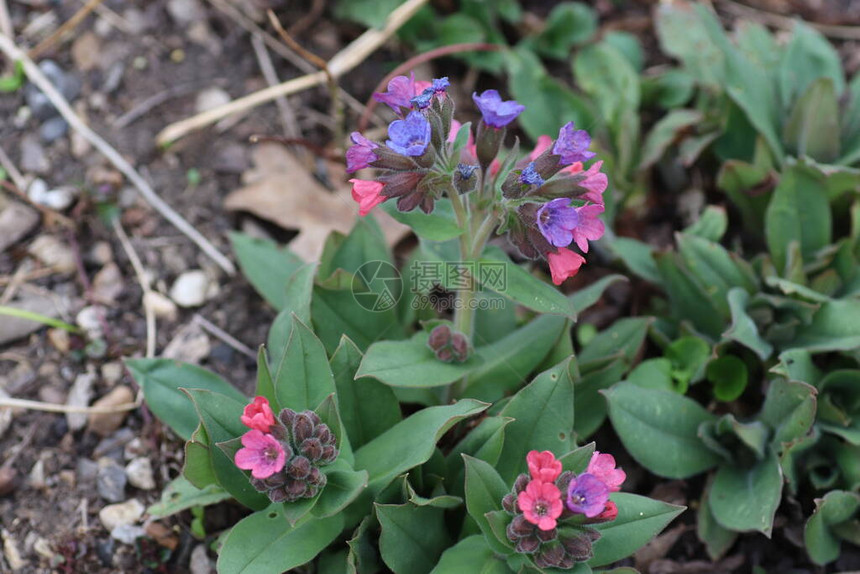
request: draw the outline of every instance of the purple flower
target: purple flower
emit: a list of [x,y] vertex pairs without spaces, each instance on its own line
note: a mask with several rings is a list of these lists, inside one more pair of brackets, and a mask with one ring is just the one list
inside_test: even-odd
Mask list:
[[376,143],[366,138],[358,132],[352,132],[350,138],[355,145],[351,146],[346,152],[347,168],[347,173],[352,173],[358,170],[366,168],[371,163],[380,158],[372,151],[380,146]]
[[522,171],[519,179],[521,183],[529,185],[541,186],[545,181],[535,169],[535,162],[530,162]]
[[459,163],[458,162],[457,169],[462,179],[466,180],[470,179],[473,174],[478,168],[480,166],[467,164]]
[[408,77],[404,76],[398,76],[394,78],[388,83],[386,92],[373,94],[374,99],[391,107],[395,112],[399,114],[402,108],[411,109],[411,99],[416,95],[415,90],[415,86],[414,73]]
[[547,240],[555,247],[567,247],[573,240],[584,253],[588,253],[588,240],[597,240],[604,234],[604,224],[596,217],[605,210],[603,206],[591,204],[580,207],[571,207],[569,198],[558,198],[542,205],[537,212],[537,222],[539,230]]
[[438,79],[434,79],[432,83],[432,91],[436,94],[440,94],[445,93],[450,84],[448,77],[443,77]]
[[385,144],[392,150],[403,155],[417,157],[423,154],[430,142],[431,136],[431,125],[420,112],[413,111],[403,120],[396,120],[391,123],[388,129],[389,139]]
[[558,138],[553,147],[553,154],[561,156],[560,164],[564,165],[568,165],[578,162],[584,162],[592,158],[597,154],[587,150],[591,142],[591,138],[586,130],[576,130],[573,122],[569,122],[560,129]]
[[483,121],[488,125],[495,128],[500,128],[504,127],[515,119],[518,115],[524,111],[525,107],[514,100],[503,101],[496,90],[486,90],[479,96],[474,92],[472,97],[475,103],[481,112],[483,117]]
[[424,109],[430,106],[434,93],[435,93],[432,87],[426,89],[420,94],[412,98],[411,98],[410,102],[414,105],[414,107],[420,110]]
[[566,506],[572,513],[583,514],[589,519],[599,515],[605,508],[609,498],[609,488],[601,480],[590,474],[584,473],[572,480],[568,487]]

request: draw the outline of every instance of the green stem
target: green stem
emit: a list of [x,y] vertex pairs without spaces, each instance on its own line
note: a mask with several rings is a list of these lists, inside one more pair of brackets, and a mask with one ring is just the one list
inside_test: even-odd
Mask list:
[[34,312],[12,307],[4,306],[0,306],[0,315],[16,317],[41,323],[47,326],[63,329],[71,333],[76,333],[81,332],[79,328],[65,322]]

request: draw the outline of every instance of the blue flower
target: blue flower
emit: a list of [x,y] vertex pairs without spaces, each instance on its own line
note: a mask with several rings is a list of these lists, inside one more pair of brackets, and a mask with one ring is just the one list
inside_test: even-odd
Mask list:
[[458,171],[463,180],[469,180],[477,168],[480,166],[458,163],[457,168]]
[[552,153],[561,157],[560,163],[563,165],[570,165],[576,162],[584,162],[594,157],[596,153],[587,150],[591,142],[591,138],[587,131],[583,130],[576,130],[573,122],[569,122],[560,129],[559,136],[553,147]]
[[386,145],[394,151],[403,155],[415,157],[423,155],[431,140],[431,125],[420,112],[413,111],[403,120],[395,120],[389,125],[388,134],[390,139],[386,141]]
[[562,197],[543,204],[537,211],[537,225],[542,235],[555,247],[567,247],[573,240],[583,252],[588,252],[588,240],[593,241],[599,239],[605,231],[604,224],[598,217],[605,209],[602,205],[589,204],[581,207],[570,207],[570,199]]
[[448,77],[444,77],[433,80],[431,88],[435,94],[440,94],[445,92],[450,85]]
[[525,109],[525,107],[514,100],[503,101],[496,90],[486,90],[480,96],[476,93],[473,93],[473,100],[481,112],[484,122],[488,125],[495,128],[503,128],[519,116]]
[[535,162],[530,162],[522,171],[519,179],[521,183],[529,185],[541,186],[545,181],[535,169]]
[[414,107],[420,110],[429,107],[432,101],[433,96],[435,92],[432,87],[428,87],[420,94],[414,97],[410,100]]

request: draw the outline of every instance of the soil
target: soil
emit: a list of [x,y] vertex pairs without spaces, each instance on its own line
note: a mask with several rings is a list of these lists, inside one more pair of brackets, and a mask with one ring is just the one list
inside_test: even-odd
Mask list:
[[[179,310],[174,319],[158,318],[157,347],[160,352],[200,315],[254,350],[263,341],[274,313],[241,276],[227,277],[194,244],[145,204],[97,152],[79,147],[68,134],[43,145],[41,176],[51,188],[70,184],[80,192],[76,205],[66,212],[75,225],[71,230],[46,220],[0,254],[0,286],[60,298],[70,310],[60,318],[73,323],[79,310],[96,304],[103,312],[105,349],[84,349],[84,340],[74,335],[66,342],[57,331],[44,329],[0,346],[0,389],[17,398],[64,404],[78,375],[94,371],[93,401],[120,384],[137,390],[128,373],[117,368],[122,358],[144,355],[146,334],[140,287],[128,257],[103,213],[119,207],[122,222],[146,268],[156,275],[155,285],[164,293],[186,269],[203,269],[217,288],[202,306]],[[94,128],[149,179],[160,196],[224,253],[230,253],[228,232],[237,229],[266,234],[283,241],[292,235],[245,215],[230,214],[222,208],[224,196],[241,185],[241,174],[250,167],[248,138],[255,134],[282,135],[278,109],[271,103],[238,118],[189,136],[163,151],[154,147],[155,136],[164,126],[194,114],[199,92],[215,88],[235,98],[266,87],[247,31],[209,2],[198,0],[105,1],[97,16],[86,17],[71,37],[44,54],[82,83],[76,106]],[[195,552],[197,573],[215,564],[198,561],[206,550],[192,533],[190,512],[159,520],[135,546],[113,540],[99,519],[99,511],[109,502],[100,494],[94,469],[104,457],[124,466],[133,458],[148,457],[154,473],[156,488],[144,490],[127,485],[121,500],[138,499],[145,507],[157,500],[161,489],[182,470],[182,443],[143,407],[131,413],[105,438],[87,428],[71,431],[66,416],[18,409],[8,429],[0,435],[0,526],[4,542],[0,572],[186,572]],[[745,536],[721,563],[710,563],[695,536],[694,513],[689,512],[637,560],[644,573],[751,572],[754,565],[771,572],[824,572],[809,565],[799,544],[797,509],[788,501],[780,511],[780,525],[771,542],[760,536]],[[361,28],[332,18],[333,2],[246,0],[235,2],[253,10],[273,7],[283,22],[295,22],[321,4],[324,13],[294,36],[303,46],[327,59],[362,32]],[[39,42],[39,21],[66,22],[83,4],[76,1],[12,0],[9,4],[18,42],[32,47]],[[42,122],[19,115],[25,98],[22,90],[0,96],[0,146],[21,168],[23,139],[37,134]],[[333,148],[326,92],[321,87],[289,98],[304,136],[312,146]],[[208,334],[209,347],[198,361],[246,391],[252,390],[256,361],[228,343]],[[341,85],[360,101],[366,101],[378,79],[412,52],[391,43],[342,80]],[[652,52],[656,44],[650,32],[650,2],[597,2],[602,26],[636,32]],[[54,236],[71,252],[75,270],[17,282],[15,273],[29,273],[29,247],[42,236]],[[631,460],[621,460],[635,491],[694,507],[701,483],[656,482]],[[639,285],[612,292],[590,316],[592,321],[602,325],[641,306]],[[829,3],[803,2],[805,16],[840,24],[856,22],[858,2],[842,2],[846,10],[814,9]],[[207,509],[204,522],[208,542],[243,513],[236,505],[223,504]],[[95,278],[111,261],[119,267],[118,295],[99,302]],[[860,568],[860,554],[852,547],[829,572]],[[280,80],[302,75],[294,66],[272,55]],[[666,237],[665,217],[646,224],[642,233]],[[549,2],[525,1],[523,6],[539,19],[547,14]],[[467,72],[461,64],[437,63],[438,76]],[[596,439],[611,452],[617,440],[605,426]],[[578,280],[586,284],[605,271],[596,266]],[[308,154],[308,168],[317,173],[326,166]],[[184,22],[174,14],[183,8],[193,15]],[[451,1],[439,0],[440,9],[450,9]],[[355,126],[358,119],[350,114],[346,125]],[[15,199],[10,192],[0,205]]]

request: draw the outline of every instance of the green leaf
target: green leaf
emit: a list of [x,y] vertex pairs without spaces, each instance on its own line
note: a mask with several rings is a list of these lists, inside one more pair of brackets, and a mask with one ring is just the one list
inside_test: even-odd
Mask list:
[[218,480],[214,472],[211,458],[211,454],[208,442],[194,440],[195,435],[205,434],[205,430],[201,423],[200,423],[191,440],[187,441],[184,448],[185,459],[183,466],[182,475],[189,480],[189,482],[199,489],[205,489],[211,485],[217,485]]
[[643,388],[656,390],[669,391],[675,391],[672,376],[672,364],[670,360],[662,357],[645,360],[638,365],[627,375],[626,380]]
[[804,327],[791,346],[804,348],[812,352],[837,351],[848,351],[860,347],[860,302],[856,299],[833,300],[823,304],[815,314],[811,325]]
[[672,110],[655,124],[646,137],[643,145],[642,156],[638,169],[644,170],[657,163],[671,146],[679,142],[681,138],[695,126],[702,122],[703,116],[700,111],[687,109]]
[[426,506],[417,506],[408,503],[401,505],[375,504],[376,513],[381,526],[381,530],[379,546],[382,559],[395,574],[421,574],[430,572],[444,550],[450,545],[451,541],[444,523],[444,513],[443,509]]
[[345,236],[336,232],[331,234],[325,245],[319,264],[319,278],[323,281],[328,280],[336,270],[341,269],[350,274],[355,274],[360,267],[368,262],[381,261],[391,264],[391,257],[385,239],[379,226],[374,218],[360,218],[356,222],[349,235]]
[[817,391],[809,384],[799,381],[787,381],[781,378],[774,378],[770,382],[759,419],[770,426],[774,430],[771,443],[779,453],[784,444],[790,443],[804,436],[811,430],[815,417],[817,402]]
[[836,96],[840,96],[844,90],[845,82],[840,58],[830,42],[815,29],[801,21],[796,20],[791,40],[784,52],[779,71],[779,89],[783,109],[788,109],[795,98],[806,92],[810,85],[822,77],[831,80],[834,87]]
[[833,82],[828,78],[819,78],[812,83],[795,103],[784,128],[783,137],[788,152],[793,153],[798,157],[808,156],[825,163],[834,162],[840,156],[840,137],[833,137],[839,130],[839,106]]
[[748,370],[745,363],[735,355],[726,355],[710,362],[707,367],[706,378],[714,385],[714,396],[721,401],[728,402],[736,400],[743,394],[748,382]]
[[833,526],[850,519],[860,507],[860,497],[857,493],[835,490],[827,493],[823,498],[815,500],[816,508],[813,514],[806,523],[804,534],[804,542],[808,553],[813,562],[819,565],[824,565],[834,561],[839,557],[841,542],[838,536],[830,529]]
[[556,5],[549,14],[546,20],[544,28],[536,38],[535,47],[536,51],[542,55],[560,60],[566,60],[573,47],[588,42],[597,30],[597,15],[591,7],[579,2],[563,2]]
[[374,493],[378,492],[397,476],[414,467],[427,461],[433,453],[437,440],[449,429],[459,421],[484,411],[490,405],[469,399],[465,399],[451,405],[426,408],[415,413],[355,451],[355,468],[359,470],[367,470],[369,474],[369,489]]
[[604,566],[631,555],[657,535],[677,516],[684,511],[686,507],[674,505],[633,494],[616,492],[609,497],[618,506],[618,517],[610,522],[593,525],[602,535],[593,545],[594,555],[587,563],[592,567]]
[[[592,114],[586,102],[548,74],[536,56],[529,49],[519,48],[505,54],[505,61],[509,77],[509,88],[514,99],[523,102],[529,102],[529,106],[518,118],[519,124],[533,140],[544,134],[552,135],[557,133],[560,126],[572,120],[579,126],[593,126]],[[547,114],[545,110],[553,110],[553,114]]]
[[[239,421],[246,403],[244,397],[241,402],[229,396],[208,390],[196,389],[183,389],[186,394],[191,398],[211,444],[226,443],[243,435],[248,429]],[[210,448],[211,464],[220,485],[241,503],[255,510],[265,508],[269,503],[268,498],[254,489],[250,483],[248,475],[237,467],[232,458],[221,448]]]
[[623,377],[628,368],[628,364],[623,357],[618,357],[601,368],[590,371],[574,382],[575,401],[574,406],[574,428],[578,438],[583,439],[592,435],[602,424],[606,418],[607,410],[606,401],[600,392],[619,382]]
[[431,574],[461,574],[465,572],[477,574],[511,574],[510,570],[505,562],[496,557],[495,553],[488,545],[483,535],[473,535],[461,540],[455,545],[445,550],[436,566],[432,569]]
[[272,375],[270,371],[268,358],[265,346],[261,345],[258,351],[257,358],[257,382],[255,390],[255,396],[263,396],[272,404],[277,404],[274,382]]
[[461,455],[467,455],[484,461],[491,465],[495,465],[498,461],[503,447],[506,427],[513,419],[497,416],[490,416],[483,419],[480,424],[469,432],[446,456],[446,465],[448,470],[447,487],[450,494],[461,497],[464,493],[464,485],[465,468],[461,460]]
[[444,241],[458,237],[463,233],[457,223],[450,200],[443,198],[436,201],[432,214],[425,214],[418,210],[410,212],[401,212],[396,207],[396,202],[390,201],[382,204],[381,208],[396,220],[408,226],[421,238],[434,241]]
[[215,374],[200,367],[168,359],[127,359],[125,363],[136,382],[143,391],[146,402],[151,411],[183,439],[188,440],[198,425],[199,419],[193,405],[185,394],[180,391],[180,387],[206,389],[220,393],[238,401],[246,401],[244,395],[230,384]]
[[646,317],[647,318],[626,318],[617,321],[607,329],[601,332],[582,349],[578,356],[579,363],[584,365],[592,361],[596,361],[616,354],[621,353],[628,363],[633,363],[645,339],[649,327],[654,319]]
[[355,450],[369,442],[396,424],[401,420],[400,408],[396,397],[390,388],[370,378],[359,381],[353,380],[363,355],[355,344],[344,335],[339,346],[331,358],[330,365],[334,378],[341,417],[351,444]]
[[723,317],[719,305],[707,292],[696,277],[685,267],[679,255],[671,252],[653,254],[662,279],[661,283],[668,294],[673,315],[678,319],[691,321],[696,329],[708,336],[717,338],[724,328]]
[[709,557],[714,561],[719,560],[729,549],[734,543],[739,535],[735,532],[725,528],[716,522],[710,509],[709,499],[711,486],[711,481],[709,481],[702,494],[697,513],[697,533],[699,540],[705,544]]
[[465,363],[446,363],[438,359],[427,344],[428,333],[422,331],[415,334],[411,339],[404,341],[381,341],[371,345],[361,362],[356,378],[372,377],[390,386],[410,388],[422,388],[435,387],[449,384],[460,379],[476,368],[482,361],[473,354]]
[[324,519],[310,519],[292,527],[285,517],[283,504],[273,504],[267,508],[254,513],[238,522],[230,531],[220,551],[217,564],[218,572],[224,574],[278,574],[306,563],[313,559],[339,535],[343,527],[343,515],[337,515]]
[[275,390],[280,408],[288,407],[297,411],[314,409],[329,395],[336,392],[335,385],[324,347],[319,340],[308,327],[293,315],[292,331],[281,359],[275,370]]
[[487,514],[502,510],[501,502],[503,497],[510,492],[510,488],[495,469],[486,462],[463,454],[463,459],[465,466],[465,485],[466,505],[469,514],[484,534],[490,547],[497,553],[506,554],[511,553],[511,545],[506,538],[498,538],[491,527]]
[[571,304],[576,314],[589,308],[598,302],[606,290],[612,285],[618,282],[629,282],[628,278],[622,275],[616,274],[612,274],[604,277],[584,288],[578,290],[570,296]]
[[540,374],[528,385],[522,389],[506,404],[500,415],[516,419],[507,428],[505,444],[497,467],[499,473],[506,482],[512,483],[521,470],[527,453],[531,450],[547,450],[557,453],[566,453],[571,445],[574,422],[574,389],[570,371],[572,359],[569,359]]
[[726,58],[721,47],[709,33],[701,11],[694,10],[688,3],[674,3],[670,4],[660,4],[655,13],[656,32],[663,52],[682,61],[686,71],[695,77],[698,83],[716,89],[722,89],[726,76]]
[[622,261],[631,271],[640,277],[656,285],[662,285],[662,278],[653,256],[654,249],[648,245],[637,240],[624,237],[615,237],[610,244],[610,248]]
[[635,111],[639,109],[640,95],[639,76],[633,66],[618,49],[606,42],[601,42],[584,47],[578,52],[573,63],[573,70],[578,86],[593,98],[605,121],[612,127],[615,134],[620,133],[620,120],[625,111]]
[[285,287],[289,278],[303,263],[301,259],[286,248],[281,248],[273,241],[256,238],[241,233],[231,232],[229,236],[239,264],[245,276],[263,298],[279,311],[283,309],[286,302]]
[[788,248],[789,243],[794,240],[799,241],[804,260],[810,261],[815,253],[832,242],[832,220],[830,208],[822,177],[814,171],[799,164],[790,164],[784,172],[766,212],[765,219],[765,232],[768,246],[777,269],[781,271],[786,268]]
[[749,293],[740,287],[731,288],[727,296],[732,318],[732,322],[728,330],[723,333],[723,338],[736,341],[753,351],[763,360],[769,358],[773,351],[773,346],[762,338],[755,323],[746,310],[750,298]]
[[569,324],[567,320],[559,316],[542,315],[504,338],[492,344],[480,347],[476,351],[480,364],[469,373],[466,393],[472,397],[489,401],[497,401],[508,391],[516,389],[526,381],[531,373],[547,356]]
[[277,365],[282,359],[283,353],[292,334],[294,315],[305,324],[310,324],[314,281],[316,265],[312,264],[307,264],[300,267],[287,279],[284,291],[284,299],[283,308],[277,316],[270,327],[267,339],[267,345],[271,355],[272,364]]
[[366,471],[356,471],[346,468],[327,467],[323,470],[326,475],[327,482],[311,512],[316,518],[326,518],[338,514],[359,496],[362,491],[368,486],[368,475]]
[[644,389],[630,382],[623,382],[604,392],[608,402],[609,416],[615,430],[634,459],[654,473],[667,478],[685,478],[702,472],[719,463],[721,459],[714,453],[706,449],[697,435],[700,423],[715,421],[716,417],[692,400],[672,392]]
[[[338,270],[324,285],[314,286],[311,308],[314,329],[329,353],[334,352],[343,334],[351,338],[360,349],[365,350],[374,342],[381,339],[402,339],[404,334],[397,318],[396,299],[402,295],[402,281],[399,276],[380,278],[376,278],[369,289],[359,275],[353,276]],[[372,273],[384,270],[397,274],[396,269],[384,262],[370,264],[358,270],[360,275],[368,270]],[[394,284],[390,292],[395,299],[384,298],[387,288],[386,282]],[[379,305],[375,310],[372,305]]]
[[495,267],[504,266],[505,278],[503,282],[485,281],[480,275],[477,279],[484,287],[528,308],[541,313],[555,314],[575,318],[575,312],[569,300],[554,287],[542,281],[511,261],[503,252],[494,250],[478,261],[478,270],[482,266]]
[[741,288],[751,293],[758,289],[756,278],[749,264],[735,254],[731,254],[719,244],[697,236],[681,233],[676,235],[679,252],[686,266],[701,286],[713,300],[723,316],[729,316],[729,305],[725,302],[730,288]]
[[218,485],[212,484],[203,489],[197,488],[181,474],[167,485],[161,495],[160,501],[150,506],[146,512],[156,518],[160,518],[172,515],[195,506],[205,506],[215,504],[224,500],[231,498],[231,495]]
[[706,364],[711,355],[711,346],[701,338],[692,336],[685,336],[674,341],[665,349],[664,356],[672,362],[672,376],[678,386],[678,391],[684,394],[689,384],[698,382],[704,375]]
[[781,499],[783,478],[778,458],[772,450],[765,459],[758,462],[750,468],[727,465],[720,466],[715,475],[709,498],[710,508],[716,522],[725,528],[735,531],[758,531],[770,538],[774,515]]
[[691,98],[695,89],[695,81],[692,75],[685,69],[672,68],[654,76],[647,76],[642,78],[642,96],[643,104],[647,106],[656,105],[664,109],[671,110],[685,105]]
[[696,236],[709,241],[714,242],[720,241],[727,231],[728,225],[728,216],[724,207],[713,205],[708,205],[696,221],[682,232],[688,236]]

